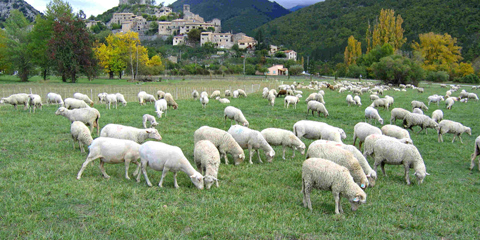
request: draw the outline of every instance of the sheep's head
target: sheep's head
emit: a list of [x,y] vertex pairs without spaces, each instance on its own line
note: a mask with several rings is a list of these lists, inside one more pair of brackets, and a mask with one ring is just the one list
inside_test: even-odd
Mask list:
[[192,182],[198,189],[202,190],[204,187],[204,177],[199,173],[197,172],[195,173],[191,176],[190,177]]
[[60,107],[55,113],[57,115],[61,115],[68,110],[64,107]]
[[471,130],[471,128],[469,127],[465,127],[465,132],[471,136],[472,135]]
[[235,158],[234,159],[235,165],[237,165],[243,162],[245,158],[245,154],[240,154]]
[[92,102],[94,101],[90,102],[90,106],[93,107],[94,103]]
[[178,104],[176,103],[174,103],[172,107],[173,107],[174,111],[175,110],[178,108]]
[[381,123],[379,124],[384,124],[384,122],[382,118],[380,118],[377,120]]
[[249,126],[249,122],[247,121],[246,120],[243,124],[243,126],[248,127]]
[[416,176],[418,184],[422,184],[423,182],[423,181],[427,175],[431,175],[427,173],[426,170],[424,171],[417,171],[413,174]]
[[204,179],[205,188],[208,189],[210,189],[213,184],[217,181],[218,181],[218,179],[212,176],[205,176]]
[[161,141],[162,139],[162,138],[157,129],[149,128],[151,129],[146,129],[146,133],[148,134],[148,137],[153,139]]
[[160,111],[156,111],[158,117],[161,118],[163,113],[165,113],[163,111],[159,110]]
[[154,127],[158,125],[158,122],[153,122],[151,125],[151,127]]
[[374,187],[375,185],[376,180],[377,176],[375,171],[373,171],[366,176],[369,183],[368,186],[370,187]]
[[349,199],[349,201],[351,205],[351,209],[352,211],[356,211],[360,205],[366,203],[366,194],[362,191],[358,193],[353,197],[355,198]]
[[266,153],[267,158],[267,162],[272,162],[273,159],[275,155],[275,152],[276,151],[272,150]]

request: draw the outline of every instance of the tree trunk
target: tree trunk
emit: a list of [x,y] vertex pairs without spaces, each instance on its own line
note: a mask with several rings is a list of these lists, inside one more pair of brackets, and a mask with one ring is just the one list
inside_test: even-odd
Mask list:
[[62,80],[63,82],[67,82],[67,80],[66,73],[64,72],[62,72]]
[[109,73],[109,79],[113,79],[114,77],[114,73],[115,72],[111,71]]
[[122,71],[120,71],[119,74],[119,79],[122,79]]
[[47,76],[47,70],[46,67],[43,71],[43,76],[44,82],[46,80]]
[[76,81],[76,72],[74,71],[72,71],[71,75],[72,79],[72,83],[75,83]]

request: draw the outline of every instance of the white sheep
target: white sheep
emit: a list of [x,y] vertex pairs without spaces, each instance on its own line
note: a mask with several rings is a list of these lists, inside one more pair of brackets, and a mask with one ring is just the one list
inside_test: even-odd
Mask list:
[[227,106],[224,111],[224,119],[226,123],[227,116],[230,119],[235,121],[236,123],[244,126],[247,127],[249,126],[249,123],[244,116],[241,110],[232,106]]
[[202,91],[200,94],[200,98],[204,97],[208,97],[208,93],[206,91]]
[[395,139],[383,138],[385,139],[380,139],[375,142],[374,149],[375,158],[374,169],[376,172],[378,165],[381,165],[382,171],[385,177],[386,175],[384,167],[385,164],[396,165],[403,165],[405,170],[405,178],[408,186],[410,184],[409,173],[409,169],[413,167],[418,184],[421,184],[426,176],[429,175],[426,171],[426,168],[423,159],[420,154],[417,148],[413,145],[408,144],[404,144]]
[[380,122],[380,124],[383,124],[383,120],[380,116],[377,110],[378,109],[376,109],[372,107],[367,107],[365,110],[365,122],[367,122],[367,118],[370,123],[370,119],[374,119],[376,123],[376,121]]
[[143,97],[144,102],[147,103],[154,103],[156,100],[154,96],[150,94],[145,94]]
[[209,98],[206,96],[204,96],[200,98],[200,103],[202,104],[202,108],[206,108],[206,107],[209,102]]
[[158,123],[155,118],[154,116],[148,114],[144,114],[143,117],[143,127],[146,129],[147,128],[146,123],[148,122],[150,123],[150,127],[148,128],[153,128],[158,125]]
[[139,104],[142,105],[146,104],[145,103],[145,99],[144,99],[147,94],[145,91],[140,91],[137,95],[138,101],[139,99]]
[[318,99],[316,97],[318,93],[312,93],[306,98],[305,102],[309,102],[310,101]]
[[370,107],[375,108],[382,107],[387,110],[388,110],[390,104],[389,100],[388,100],[385,98],[381,98],[374,100],[370,106]]
[[[474,161],[477,156],[480,155],[480,136],[478,136],[475,141],[474,146],[474,151],[471,155],[471,161],[470,170],[473,170],[474,166]],[[479,158],[478,166],[480,172],[480,160]]]
[[351,104],[356,105],[356,101],[353,99],[352,94],[351,96],[350,94],[346,96],[346,101],[349,107]]
[[427,128],[433,128],[437,129],[439,124],[432,120],[429,116],[421,114],[413,113],[409,113],[409,115],[408,113],[403,121],[404,128],[407,128],[413,131],[412,127],[416,126],[420,126],[421,128],[417,134],[421,132],[421,131],[425,129],[427,134]]
[[86,95],[81,93],[76,92],[78,93],[74,93],[73,98],[81,100],[83,100],[83,101],[91,106],[93,106],[94,102]]
[[328,110],[326,109],[324,104],[320,102],[316,101],[309,101],[307,105],[307,116],[308,116],[310,109],[312,112],[312,116],[314,116],[314,113],[317,112],[318,112],[318,116],[320,117],[320,113],[324,113],[323,114],[326,119],[329,115]]
[[303,137],[309,139],[321,139],[339,142],[341,143],[343,141],[340,139],[345,139],[346,135],[343,129],[332,126],[322,122],[312,121],[306,120],[302,120],[295,123],[293,127],[293,131],[295,135],[299,138]]
[[127,102],[124,97],[123,94],[119,93],[114,94],[116,95],[117,102],[122,103],[123,106],[126,106],[127,104]]
[[202,140],[195,143],[194,152],[194,162],[196,163],[197,169],[204,177],[204,183],[206,189],[210,189],[214,182],[216,183],[216,187],[219,187],[218,178],[218,171],[220,164],[220,155],[218,150],[213,143],[207,140]]
[[362,106],[360,95],[359,97],[358,95],[353,98],[353,99],[356,103],[356,105],[361,106]]
[[47,94],[47,105],[50,105],[48,104],[53,103],[58,104],[59,107],[64,105],[63,99],[62,98],[60,94],[56,94],[56,93],[51,92]]
[[435,110],[432,114],[432,120],[433,120],[438,123],[442,120],[443,120],[443,111],[439,109]]
[[166,93],[160,90],[158,91],[157,92],[157,99],[163,99],[164,98]]
[[111,163],[115,164],[125,162],[125,178],[130,180],[128,173],[129,166],[130,162],[136,163],[137,167],[133,175],[139,177],[139,169],[140,165],[136,160],[140,158],[139,151],[140,146],[138,143],[128,140],[111,138],[99,137],[92,141],[91,145],[89,147],[89,153],[86,159],[77,175],[78,181],[81,177],[83,172],[89,163],[97,159],[100,159],[100,163],[99,167],[102,173],[105,178],[111,178],[106,172],[104,168],[104,163]]
[[454,98],[450,97],[445,100],[446,108],[447,109],[449,109],[450,110],[455,102]]
[[272,162],[273,157],[275,156],[275,152],[265,139],[260,132],[249,128],[238,125],[232,125],[228,131],[239,145],[243,149],[249,149],[249,163],[253,165],[252,158],[252,152],[257,151],[260,164],[263,163],[261,159],[259,150],[262,149],[267,157],[267,162]]
[[425,111],[428,111],[428,107],[425,104],[425,103],[418,101],[415,100],[411,102],[412,108],[412,110],[416,108],[420,108]]
[[86,152],[85,151],[83,146],[86,145],[86,146],[90,146],[93,140],[91,136],[91,133],[87,126],[82,122],[78,121],[74,121],[71,125],[71,134],[73,141],[73,149],[75,149],[75,142],[78,141],[79,143],[79,147],[82,153]]
[[267,98],[267,99],[269,102],[269,104],[273,107],[274,107],[276,96],[276,94],[274,94],[271,92],[269,92]]
[[35,109],[38,108],[42,109],[42,101],[40,96],[36,94],[29,94],[28,97],[29,101],[29,105],[30,111],[31,113],[33,108],[33,113],[35,113]]
[[373,101],[374,101],[380,98],[378,95],[373,94],[371,95],[370,96],[370,100]]
[[421,110],[423,109],[418,108],[414,108],[412,112],[412,113],[423,114],[425,113]]
[[237,89],[238,92],[238,96],[242,96],[246,98],[247,96],[246,92],[245,91],[241,89]]
[[296,157],[295,156],[295,150],[300,151],[301,154],[304,155],[306,146],[293,132],[287,130],[276,128],[268,128],[261,131],[261,133],[265,140],[272,146],[283,146],[283,153],[282,157],[285,161],[285,153],[286,147],[292,148],[293,153],[292,158]]
[[24,109],[25,111],[28,107],[29,98],[28,100],[28,94],[22,93],[18,93],[20,94],[15,94],[8,96],[10,97],[2,98],[0,101],[1,104],[5,103],[10,104],[14,106],[15,110],[17,110],[17,105],[23,104],[24,105]]
[[430,103],[436,103],[438,107],[440,105],[438,104],[442,101],[444,101],[444,97],[439,95],[435,95],[437,94],[430,96],[428,98],[429,101],[428,104],[429,107]]
[[478,96],[476,95],[478,94],[472,93],[468,93],[468,99],[473,99],[477,101],[479,100]]
[[234,90],[233,93],[233,98],[238,98],[239,96],[239,91],[238,90]]
[[390,139],[394,139],[400,142],[405,144],[409,144],[413,145],[413,141],[409,138],[405,138],[399,139],[385,135],[377,134],[371,134],[373,135],[369,135],[365,140],[364,145],[364,152],[363,154],[365,158],[374,154],[374,147],[375,143],[377,140],[386,138]]
[[407,114],[411,113],[411,112],[402,108],[393,108],[391,112],[390,124],[396,124],[396,120],[399,119],[403,120],[406,116]]
[[263,90],[262,95],[263,98],[267,98],[267,97],[269,94],[269,89],[265,87]]
[[161,118],[163,113],[165,113],[165,118],[167,115],[167,110],[168,108],[167,103],[165,99],[160,99],[155,102],[155,112],[156,112],[158,117]]
[[170,93],[166,93],[164,98],[167,102],[167,106],[172,107],[174,110],[178,108],[178,105],[173,98],[173,97]]
[[197,90],[193,90],[192,93],[192,97],[195,101],[196,100],[199,98],[199,94]]
[[356,211],[360,205],[366,203],[366,194],[353,180],[347,168],[339,165],[329,160],[316,158],[312,158],[304,161],[302,168],[302,185],[303,201],[304,207],[308,207],[312,212],[312,206],[310,198],[310,194],[313,188],[321,190],[332,191],[335,201],[335,213],[339,214],[343,211],[340,200],[342,196],[348,199],[351,205],[351,210]]
[[217,100],[221,103],[223,104],[227,104],[230,103],[230,100],[226,98],[222,98],[218,97],[215,99]]
[[438,135],[438,142],[443,142],[443,138],[442,135],[446,133],[450,133],[455,135],[454,136],[452,142],[453,143],[457,135],[460,140],[462,144],[463,142],[461,136],[464,132],[465,132],[470,135],[471,135],[471,128],[463,125],[461,123],[449,120],[442,120],[438,125],[438,131],[437,129]]
[[365,138],[372,134],[382,134],[382,131],[377,127],[371,125],[367,123],[359,122],[354,127],[353,144],[355,147],[355,144],[358,137],[359,141],[359,149],[361,149],[362,144],[365,140]]
[[65,99],[64,100],[64,107],[68,109],[77,109],[86,108],[90,108],[90,106],[84,101],[79,99],[71,98],[67,98]]
[[151,138],[159,141],[163,140],[157,129],[151,128],[145,129],[141,129],[133,127],[116,124],[108,124],[102,128],[100,135],[102,137],[109,137],[114,138],[131,140],[140,144]]
[[99,93],[97,96],[99,101],[99,103],[101,103],[105,102],[105,97],[109,94],[105,92],[101,92],[103,93]]
[[[179,171],[185,172],[190,178],[193,184],[199,189],[204,189],[204,183],[202,174],[195,170],[183,153],[179,147],[170,145],[160,142],[154,142],[150,141],[141,145],[139,150],[141,161],[141,168],[147,184],[148,186],[152,186],[147,174],[146,167],[148,166],[157,171],[162,171],[162,176],[158,186],[163,188],[163,181],[166,175],[170,170],[174,175],[174,187],[179,188],[176,177]],[[140,173],[137,176],[137,182],[140,182]]]
[[225,97],[227,97],[231,96],[231,91],[227,89],[227,91],[226,89],[224,95],[225,93]]
[[381,128],[382,134],[388,136],[393,137],[399,139],[409,138],[410,140],[410,135],[408,131],[400,127],[395,125],[391,125],[387,124],[388,125],[385,125]]
[[294,109],[296,109],[296,106],[299,101],[299,98],[295,96],[286,96],[284,99],[284,107],[286,106],[287,110],[290,104],[293,104],[294,105]]
[[194,132],[194,141],[195,143],[201,140],[208,140],[212,142],[217,148],[220,153],[220,157],[225,156],[225,164],[228,164],[227,152],[233,156],[235,165],[241,164],[245,158],[244,151],[235,140],[232,135],[225,131],[217,128],[213,128],[208,126],[202,126]]
[[117,103],[117,98],[116,94],[107,94],[107,96],[105,98],[106,103],[106,107],[107,109],[111,109],[111,104],[114,104],[116,109],[117,109],[118,104]]
[[220,96],[220,91],[218,90],[214,90],[216,91],[213,91],[209,98],[215,98]]
[[68,109],[64,107],[60,107],[55,113],[56,115],[60,115],[65,117],[71,121],[72,122],[76,121],[80,121],[84,123],[85,124],[90,126],[90,132],[93,132],[93,128],[96,127],[97,129],[97,135],[99,135],[100,133],[99,127],[100,129],[99,122],[100,114],[98,110],[94,108],[87,108],[68,110]]

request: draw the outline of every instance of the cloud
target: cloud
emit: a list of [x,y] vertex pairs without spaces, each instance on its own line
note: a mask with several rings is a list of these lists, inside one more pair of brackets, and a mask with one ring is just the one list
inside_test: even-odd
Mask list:
[[283,6],[283,7],[288,9],[294,7],[298,5],[310,5],[324,0],[274,0],[279,4]]

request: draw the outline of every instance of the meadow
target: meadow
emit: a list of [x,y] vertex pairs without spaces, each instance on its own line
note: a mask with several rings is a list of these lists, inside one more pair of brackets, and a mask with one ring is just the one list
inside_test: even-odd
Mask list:
[[[305,156],[298,154],[291,160],[292,150],[287,149],[287,160],[282,160],[282,147],[274,147],[276,155],[272,163],[259,163],[255,153],[253,166],[245,162],[237,166],[221,164],[219,171],[219,188],[213,187],[209,190],[197,190],[184,172],[178,174],[179,189],[173,188],[173,173],[168,173],[161,189],[157,185],[162,173],[148,169],[149,178],[155,186],[147,187],[143,176],[140,183],[124,179],[124,164],[104,165],[111,179],[103,179],[98,168],[98,160],[83,173],[81,180],[76,180],[76,175],[87,155],[72,147],[69,120],[55,115],[56,105],[45,106],[34,115],[20,108],[16,112],[11,105],[0,106],[0,238],[53,239],[200,239],[403,239],[407,238],[436,239],[474,239],[479,237],[480,230],[478,210],[480,206],[479,193],[480,187],[478,166],[472,172],[468,169],[475,139],[480,133],[480,125],[477,120],[480,103],[472,101],[465,104],[456,102],[452,110],[446,110],[443,101],[439,107],[432,105],[425,113],[429,115],[437,108],[444,110],[444,118],[458,121],[472,128],[472,136],[463,134],[463,145],[458,141],[451,143],[453,136],[446,133],[443,143],[438,143],[436,131],[430,129],[419,134],[411,133],[412,139],[422,155],[429,174],[422,185],[418,185],[411,169],[412,186],[406,186],[402,166],[386,165],[387,177],[382,176],[380,167],[375,187],[366,189],[367,202],[355,212],[350,211],[348,200],[342,199],[345,214],[334,215],[334,200],[330,191],[312,191],[313,212],[303,207],[301,189],[301,167]],[[292,130],[293,123],[305,119],[321,121],[344,129],[348,137],[343,142],[351,145],[354,125],[364,119],[364,109],[370,102],[367,95],[362,96],[363,107],[348,107],[345,98],[347,94],[326,90],[325,101],[330,117],[306,116],[306,104],[302,99],[296,109],[283,107],[283,98],[278,98],[273,108],[261,97],[261,89],[245,98],[231,99],[231,105],[240,108],[250,123],[250,128],[258,130],[274,127]],[[200,102],[189,99],[178,99],[178,110],[169,110],[167,116],[160,119],[157,127],[165,143],[178,146],[193,164],[193,132],[200,127],[206,125],[228,130],[231,122],[222,120],[225,106],[211,99],[206,109],[202,109]],[[148,113],[154,115],[154,106],[150,104],[142,106],[132,100],[126,107],[120,106],[108,111],[103,104],[94,104],[101,114],[100,125],[115,123],[142,128],[142,114]],[[425,101],[433,93],[444,94],[445,90],[436,85],[421,84],[426,93],[385,91],[395,99],[394,106],[411,110],[410,100]],[[216,88],[220,83],[187,79],[176,83],[191,88]],[[379,109],[380,114],[387,124],[391,112]],[[167,82],[150,84],[160,90],[169,86]],[[262,81],[251,80],[244,83],[261,85]],[[112,86],[98,84],[98,91]],[[38,82],[20,85],[27,89]],[[304,90],[304,99],[313,91]],[[45,83],[44,89],[58,85]],[[302,139],[308,146],[313,140]],[[130,178],[135,168],[133,164],[130,168]],[[74,85],[64,84],[67,89]]]

